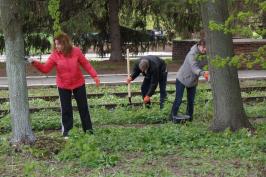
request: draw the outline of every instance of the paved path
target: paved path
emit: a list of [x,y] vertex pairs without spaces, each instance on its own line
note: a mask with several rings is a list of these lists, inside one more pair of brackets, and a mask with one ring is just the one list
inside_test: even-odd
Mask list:
[[[153,55],[160,56],[158,57],[165,58],[172,58],[172,53],[171,51],[167,52],[162,51],[158,52],[154,51],[155,52],[148,51],[150,52],[141,52],[136,55],[132,54],[129,55],[130,59],[133,60],[137,59],[142,56]],[[85,55],[88,60],[98,61],[102,61],[109,60],[110,58],[110,54],[106,54],[106,55],[102,57],[100,56],[96,53],[86,53]],[[41,56],[41,61],[43,62],[47,61],[47,60],[50,55],[51,54],[45,54]],[[5,55],[0,55],[0,62],[5,62],[6,58],[5,59]],[[40,56],[30,56],[33,58],[40,60]]]
[[[27,77],[27,83],[29,87],[42,86],[54,86],[55,84],[55,76],[31,76]],[[126,84],[127,75],[125,74],[106,74],[104,75],[99,75],[102,84],[106,84],[110,85],[115,84]],[[241,70],[243,71],[239,71],[239,78],[242,79],[266,79],[266,70]],[[0,77],[0,88],[8,88],[8,82],[6,77]],[[176,76],[176,72],[170,72],[168,75],[168,82],[175,82]],[[88,76],[86,76],[86,83],[89,84],[94,84],[94,81]],[[140,76],[133,82],[138,83],[142,82],[143,77],[141,76]],[[204,80],[201,76],[200,81]]]

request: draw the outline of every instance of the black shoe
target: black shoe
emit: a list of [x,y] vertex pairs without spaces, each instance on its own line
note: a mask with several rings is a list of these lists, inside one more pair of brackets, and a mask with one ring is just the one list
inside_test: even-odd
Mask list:
[[85,133],[88,134],[93,135],[94,133],[92,129],[88,130],[86,130]]
[[68,136],[68,132],[63,132],[63,137],[64,137]]
[[168,120],[171,121],[173,121],[173,115],[171,114],[169,114]]
[[68,139],[69,137],[68,132],[63,132],[63,135],[64,139]]
[[147,109],[151,109],[151,105],[149,104],[145,104],[145,108]]
[[184,123],[190,119],[190,116],[186,115],[176,115],[178,116],[173,116],[173,122],[176,123]]

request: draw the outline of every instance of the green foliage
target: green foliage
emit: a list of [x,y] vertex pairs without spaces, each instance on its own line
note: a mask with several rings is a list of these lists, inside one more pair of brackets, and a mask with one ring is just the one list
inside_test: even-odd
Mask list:
[[[263,155],[265,148],[265,142],[263,139],[263,132],[265,129],[265,125],[258,126],[258,135],[252,136],[250,134],[247,130],[243,129],[234,134],[228,130],[222,133],[213,133],[207,130],[206,124],[198,123],[191,123],[193,124],[181,125],[166,124],[157,127],[149,126],[142,128],[103,128],[98,130],[94,136],[73,133],[77,136],[71,136],[64,152],[71,153],[61,158],[65,160],[80,158],[83,162],[83,154],[87,152],[94,152],[94,159],[101,159],[103,157],[99,149],[100,149],[104,152],[111,152],[115,154],[118,152],[142,152],[147,155],[149,154],[166,156],[165,155],[177,153],[182,156],[189,157],[211,157],[218,160],[225,159],[233,159],[235,158],[248,160],[265,163],[266,159]],[[99,161],[90,163],[96,163],[95,166]],[[83,163],[89,163],[88,161]],[[84,158],[88,159],[89,157]]]
[[251,53],[252,54],[246,55],[242,54],[240,55],[236,55],[230,58],[231,57],[227,57],[225,58],[217,55],[217,56],[211,59],[210,60],[210,64],[214,67],[218,68],[222,68],[226,66],[230,66],[239,68],[244,66],[249,69],[252,69],[254,66],[259,65],[264,69],[266,68],[266,63],[265,59],[266,55],[266,45],[265,45],[261,47],[256,51]]
[[237,15],[237,19],[241,20],[239,21],[244,21],[245,20],[249,17],[255,15],[251,12],[246,12],[240,11]]
[[[249,131],[244,129],[234,133],[228,130],[221,133],[213,133],[208,130],[208,126],[209,122],[193,121],[195,122],[185,124],[177,125],[171,123],[158,125],[134,126],[129,127],[125,126],[118,127],[113,125],[95,128],[94,135],[85,134],[77,129],[73,129],[70,133],[70,138],[64,142],[59,143],[58,138],[59,134],[44,132],[41,138],[38,134],[37,139],[44,143],[38,149],[39,145],[23,147],[21,153],[13,154],[12,158],[17,159],[17,157],[23,158],[22,174],[28,176],[41,174],[45,176],[83,176],[87,175],[94,176],[108,175],[117,176],[147,176],[151,175],[168,176],[175,176],[172,170],[177,170],[181,176],[207,176],[211,175],[216,176],[249,176],[253,174],[260,176],[265,172],[263,170],[266,163],[265,153],[266,147],[264,135],[266,130],[266,123],[255,124],[256,134],[251,135]],[[39,158],[45,148],[48,150],[55,151],[50,146],[62,146],[59,150],[59,154],[51,156],[50,160]],[[0,143],[0,159],[10,150],[10,146]],[[22,167],[16,159],[13,163],[15,171]],[[43,141],[45,137],[52,142]],[[1,151],[4,146],[8,150]],[[4,161],[4,167],[8,162]],[[31,161],[25,160],[31,158]],[[119,174],[116,170],[119,169]]]
[[0,138],[0,155],[7,154],[9,154],[11,151],[10,146],[6,138],[2,136]]
[[265,117],[266,113],[265,106],[266,106],[265,102],[260,102],[262,103],[257,103],[256,106],[252,105],[245,105],[244,107],[246,111],[247,116],[250,117]]
[[50,52],[51,46],[49,39],[49,35],[37,33],[38,34],[28,34],[24,35],[25,37],[25,52],[28,56],[29,54],[34,55],[48,53]]
[[[51,24],[51,18],[49,18],[47,6],[47,2],[43,1],[28,1],[23,0],[19,1],[19,8],[21,21],[22,25],[22,29],[24,37],[25,55],[39,54],[48,53],[50,48],[50,43],[48,39],[50,36],[50,29],[53,27],[49,25]],[[0,31],[0,54],[2,54],[4,50],[4,38]]]
[[101,150],[97,144],[96,142],[96,138],[92,135],[86,134],[82,135],[81,132],[76,131],[78,130],[72,130],[70,138],[67,142],[64,149],[59,153],[58,158],[63,161],[73,160],[77,160],[81,163],[79,164],[82,165],[93,168],[100,167],[112,166],[115,165],[118,160],[118,157],[114,155],[109,155]]
[[[243,2],[239,1],[230,1],[230,5],[233,7],[230,7],[229,16],[223,24],[219,22],[211,20],[209,22],[209,29],[213,31],[223,32],[223,33],[238,37],[251,38],[256,38],[261,39],[266,33],[265,29],[260,27],[262,25],[263,26],[262,18],[264,11],[265,2],[260,0],[254,1],[247,0]],[[263,69],[265,66],[265,46],[258,48],[258,51],[252,53],[247,55],[243,55],[235,56],[231,58],[224,58],[220,56],[217,56],[211,59],[211,64],[215,67],[221,68],[227,66],[239,67],[244,66],[248,68],[252,68],[256,65],[261,65]]]
[[[104,29],[104,28],[108,19],[106,15],[107,15],[107,11],[106,6],[107,1],[105,0],[91,1],[93,0],[77,0],[75,1],[62,1],[62,26],[63,30],[67,32],[77,38],[79,38],[75,40],[82,42],[87,42],[89,41],[84,41],[85,37],[91,33],[95,32],[99,32],[106,29]],[[69,13],[64,13],[65,11]],[[89,43],[85,45],[90,45]],[[84,44],[81,46],[85,46]],[[89,37],[93,37],[93,34],[92,36]],[[70,14],[72,15],[67,15]]]
[[[52,129],[60,129],[60,113],[52,111],[50,111],[45,110],[32,114],[31,115],[31,124],[33,128],[36,132],[37,130]],[[11,131],[11,119],[10,115],[8,115],[0,119],[1,124],[0,125],[0,132],[7,132]]]
[[33,161],[34,162],[30,161],[29,161],[25,162],[25,164],[23,170],[23,175],[26,176],[34,176],[35,172],[36,169],[38,164],[37,163]]
[[215,30],[218,31],[225,31],[225,25],[216,23],[216,22],[212,20],[210,21],[209,22],[209,26],[210,30],[215,31]]
[[[90,111],[93,123],[97,126],[110,125],[121,125],[128,124],[126,125],[139,124],[154,124],[163,123],[167,122],[172,103],[167,103],[164,109],[161,112],[158,105],[153,105],[151,109],[141,108],[127,108],[119,107],[114,110],[108,110],[104,108],[94,108],[90,109]],[[61,117],[60,112],[57,112],[49,110],[43,110],[38,112],[31,114],[31,118],[32,126],[35,131],[55,129],[59,130],[61,127],[60,121]],[[203,101],[202,98],[209,99],[213,96],[209,93],[199,91],[196,98],[195,111],[194,117],[196,117],[197,121],[208,122],[210,121],[213,115],[212,104],[211,100],[207,102]],[[258,103],[245,106],[246,111],[250,117],[261,117],[265,116],[265,112],[263,108],[265,106],[265,102],[262,102],[260,107]],[[10,115],[8,115],[1,119],[0,120],[0,132],[2,133],[11,131]],[[81,127],[80,119],[78,112],[74,111],[74,127]],[[181,112],[185,112],[185,104],[181,104]],[[259,95],[255,91],[254,93],[246,94],[243,96],[254,95]]]
[[168,35],[168,36],[171,41],[172,37],[172,36],[177,35],[177,33],[184,38],[190,37],[186,35],[197,31],[200,31],[201,25],[200,13],[199,9],[200,9],[199,3],[190,1],[172,1],[154,0],[153,4],[151,7],[154,18],[160,20],[161,24],[156,23],[159,28],[162,26]]
[[264,1],[262,1],[259,5],[262,10],[265,11],[266,11],[266,2]]
[[59,11],[60,4],[60,0],[49,0],[48,8],[50,16],[51,16],[54,21],[53,27],[54,33],[54,35],[56,35],[61,32],[60,19],[60,9]]
[[210,60],[212,66],[216,67],[217,68],[222,68],[226,66],[233,66],[235,67],[240,66],[239,63],[239,57],[237,56],[231,58],[229,57],[223,58],[219,56],[214,57],[216,58]]
[[[90,109],[90,111],[93,123],[98,126],[113,124],[119,125],[128,124],[148,124],[163,123],[167,122],[170,110],[175,97],[174,93],[172,94],[168,94],[168,98],[164,109],[160,111],[159,105],[155,104],[152,105],[151,109],[147,109],[144,107],[118,107],[115,109],[108,110],[102,107],[95,107]],[[60,122],[61,116],[59,111],[44,110],[30,114],[33,129],[36,131],[53,129],[60,129],[61,125]],[[201,84],[198,89],[195,104],[195,115],[198,121],[208,122],[213,117],[212,102],[212,95],[210,91],[202,90],[209,85]],[[102,92],[106,92],[106,95],[100,98],[88,98],[89,105],[109,103],[120,103],[128,104],[128,98],[119,98],[109,94],[109,92],[120,91],[126,91],[128,87],[124,86],[108,87],[103,86],[102,88],[97,88]],[[258,104],[252,104],[248,103],[245,107],[250,117],[261,117],[265,116],[265,111],[262,109],[266,102],[262,102],[262,106],[257,106]],[[34,100],[30,100],[30,107],[60,106],[59,101],[47,101],[40,99],[36,99]],[[11,119],[10,115],[7,115],[0,119],[0,132],[11,132]],[[265,81],[242,81],[240,85],[247,86],[261,86],[265,85]],[[43,93],[47,94],[48,93],[57,92],[56,88],[50,88],[49,90],[43,89],[31,89],[29,93],[36,93],[39,95]],[[242,92],[242,97],[253,96],[266,96],[265,92],[258,91],[254,91],[249,93]],[[74,127],[81,127],[79,115],[77,111],[74,111]],[[155,94],[152,98],[152,102],[159,102],[159,94]],[[8,109],[8,102],[1,103],[1,109]],[[139,96],[132,97],[133,101],[141,102],[142,98]],[[181,104],[181,112],[185,112],[186,104]],[[94,90],[95,92],[96,87],[92,86],[88,86],[88,90]],[[174,85],[168,85],[169,90],[174,90]],[[134,89],[139,90],[140,86],[134,84]],[[76,105],[75,99],[72,105]],[[184,95],[184,100],[186,100],[186,95]],[[205,102],[207,98],[209,101]]]
[[232,15],[228,17],[224,24],[220,24],[214,21],[210,21],[209,24],[209,29],[213,31],[221,31],[225,33],[225,34],[240,35],[246,37],[252,37],[253,33],[251,28],[247,26],[237,25],[233,25],[236,19],[240,21],[245,21],[247,17],[248,16],[252,15],[250,13],[252,12],[238,12],[240,13],[235,16]]

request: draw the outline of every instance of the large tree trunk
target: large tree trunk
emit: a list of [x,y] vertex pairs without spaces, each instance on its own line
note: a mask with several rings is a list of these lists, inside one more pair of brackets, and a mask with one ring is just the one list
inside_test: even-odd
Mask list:
[[26,79],[26,71],[24,59],[24,43],[22,31],[22,27],[21,20],[22,22],[21,14],[19,11],[19,0],[0,0],[0,21],[2,24],[2,28],[4,35],[5,42],[6,64],[6,69],[8,78],[9,90],[10,109],[10,113],[12,121],[12,136],[10,140],[12,144],[22,144],[20,143],[29,144],[35,142],[35,137],[32,131],[29,118],[29,108],[27,88]]
[[218,68],[210,64],[210,61],[216,56],[220,56],[224,58],[233,56],[233,49],[232,36],[221,31],[213,31],[209,30],[208,25],[210,20],[212,20],[219,24],[223,24],[228,17],[228,10],[227,1],[223,0],[215,1],[210,0],[207,2],[202,4],[202,14],[204,29],[206,33],[207,53],[209,57],[209,64],[211,80],[211,84],[213,93],[214,111],[214,115],[213,122],[210,128],[214,131],[222,131],[229,127],[233,131],[237,130],[244,127],[251,128],[251,124],[249,122],[247,118],[243,107],[243,103],[241,97],[240,87],[238,77],[237,68],[233,67],[225,66],[222,68]]
[[111,44],[111,53],[110,60],[120,60],[122,59],[121,40],[120,28],[119,21],[118,12],[119,14],[119,5],[118,0],[110,0],[108,1],[109,17],[109,28]]

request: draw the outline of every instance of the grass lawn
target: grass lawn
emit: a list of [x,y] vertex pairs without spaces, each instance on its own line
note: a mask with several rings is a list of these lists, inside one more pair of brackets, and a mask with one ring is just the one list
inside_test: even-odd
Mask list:
[[[167,120],[175,94],[169,94],[164,110],[160,110],[158,105],[152,105],[151,109],[140,107],[120,107],[109,110],[99,107],[92,108],[90,111],[95,132],[93,136],[82,133],[78,112],[74,111],[74,128],[70,133],[70,137],[67,141],[61,137],[60,128],[60,112],[44,110],[30,114],[33,129],[37,139],[36,143],[31,146],[23,146],[11,147],[7,140],[11,135],[11,127],[10,114],[0,119],[0,176],[110,176],[125,177],[132,176],[136,177],[157,176],[169,177],[174,176],[204,176],[209,177],[215,176],[264,177],[266,173],[266,142],[265,138],[266,122],[254,123],[252,117],[266,117],[266,101],[245,104],[245,111],[256,129],[254,135],[245,129],[233,133],[228,130],[221,133],[213,133],[208,128],[212,121],[213,112],[212,107],[212,101],[203,103],[202,99],[211,98],[211,92],[200,90],[196,97],[194,118],[193,122],[182,124],[174,124]],[[126,102],[128,98],[118,98],[107,94],[100,98],[89,99],[89,103]],[[36,100],[30,101],[30,106],[58,106],[58,101]],[[100,88],[101,92],[108,93],[115,91],[126,91],[126,86]],[[240,83],[244,86],[266,85],[264,81],[251,81]],[[28,92],[33,95],[40,95],[47,93],[47,89],[33,89]],[[255,91],[248,93],[243,93],[244,96],[255,95],[264,95],[266,92]],[[56,89],[51,88],[49,95],[56,94]],[[1,108],[8,108],[8,102],[1,104]],[[152,97],[154,101],[160,99],[158,94]],[[182,103],[181,112],[185,111],[186,105]],[[205,88],[208,86],[203,84],[198,88]],[[139,84],[132,88],[138,90]],[[87,88],[91,91],[96,89],[92,87]],[[140,97],[136,96],[137,101],[141,101]],[[175,87],[169,86],[169,90]]]

